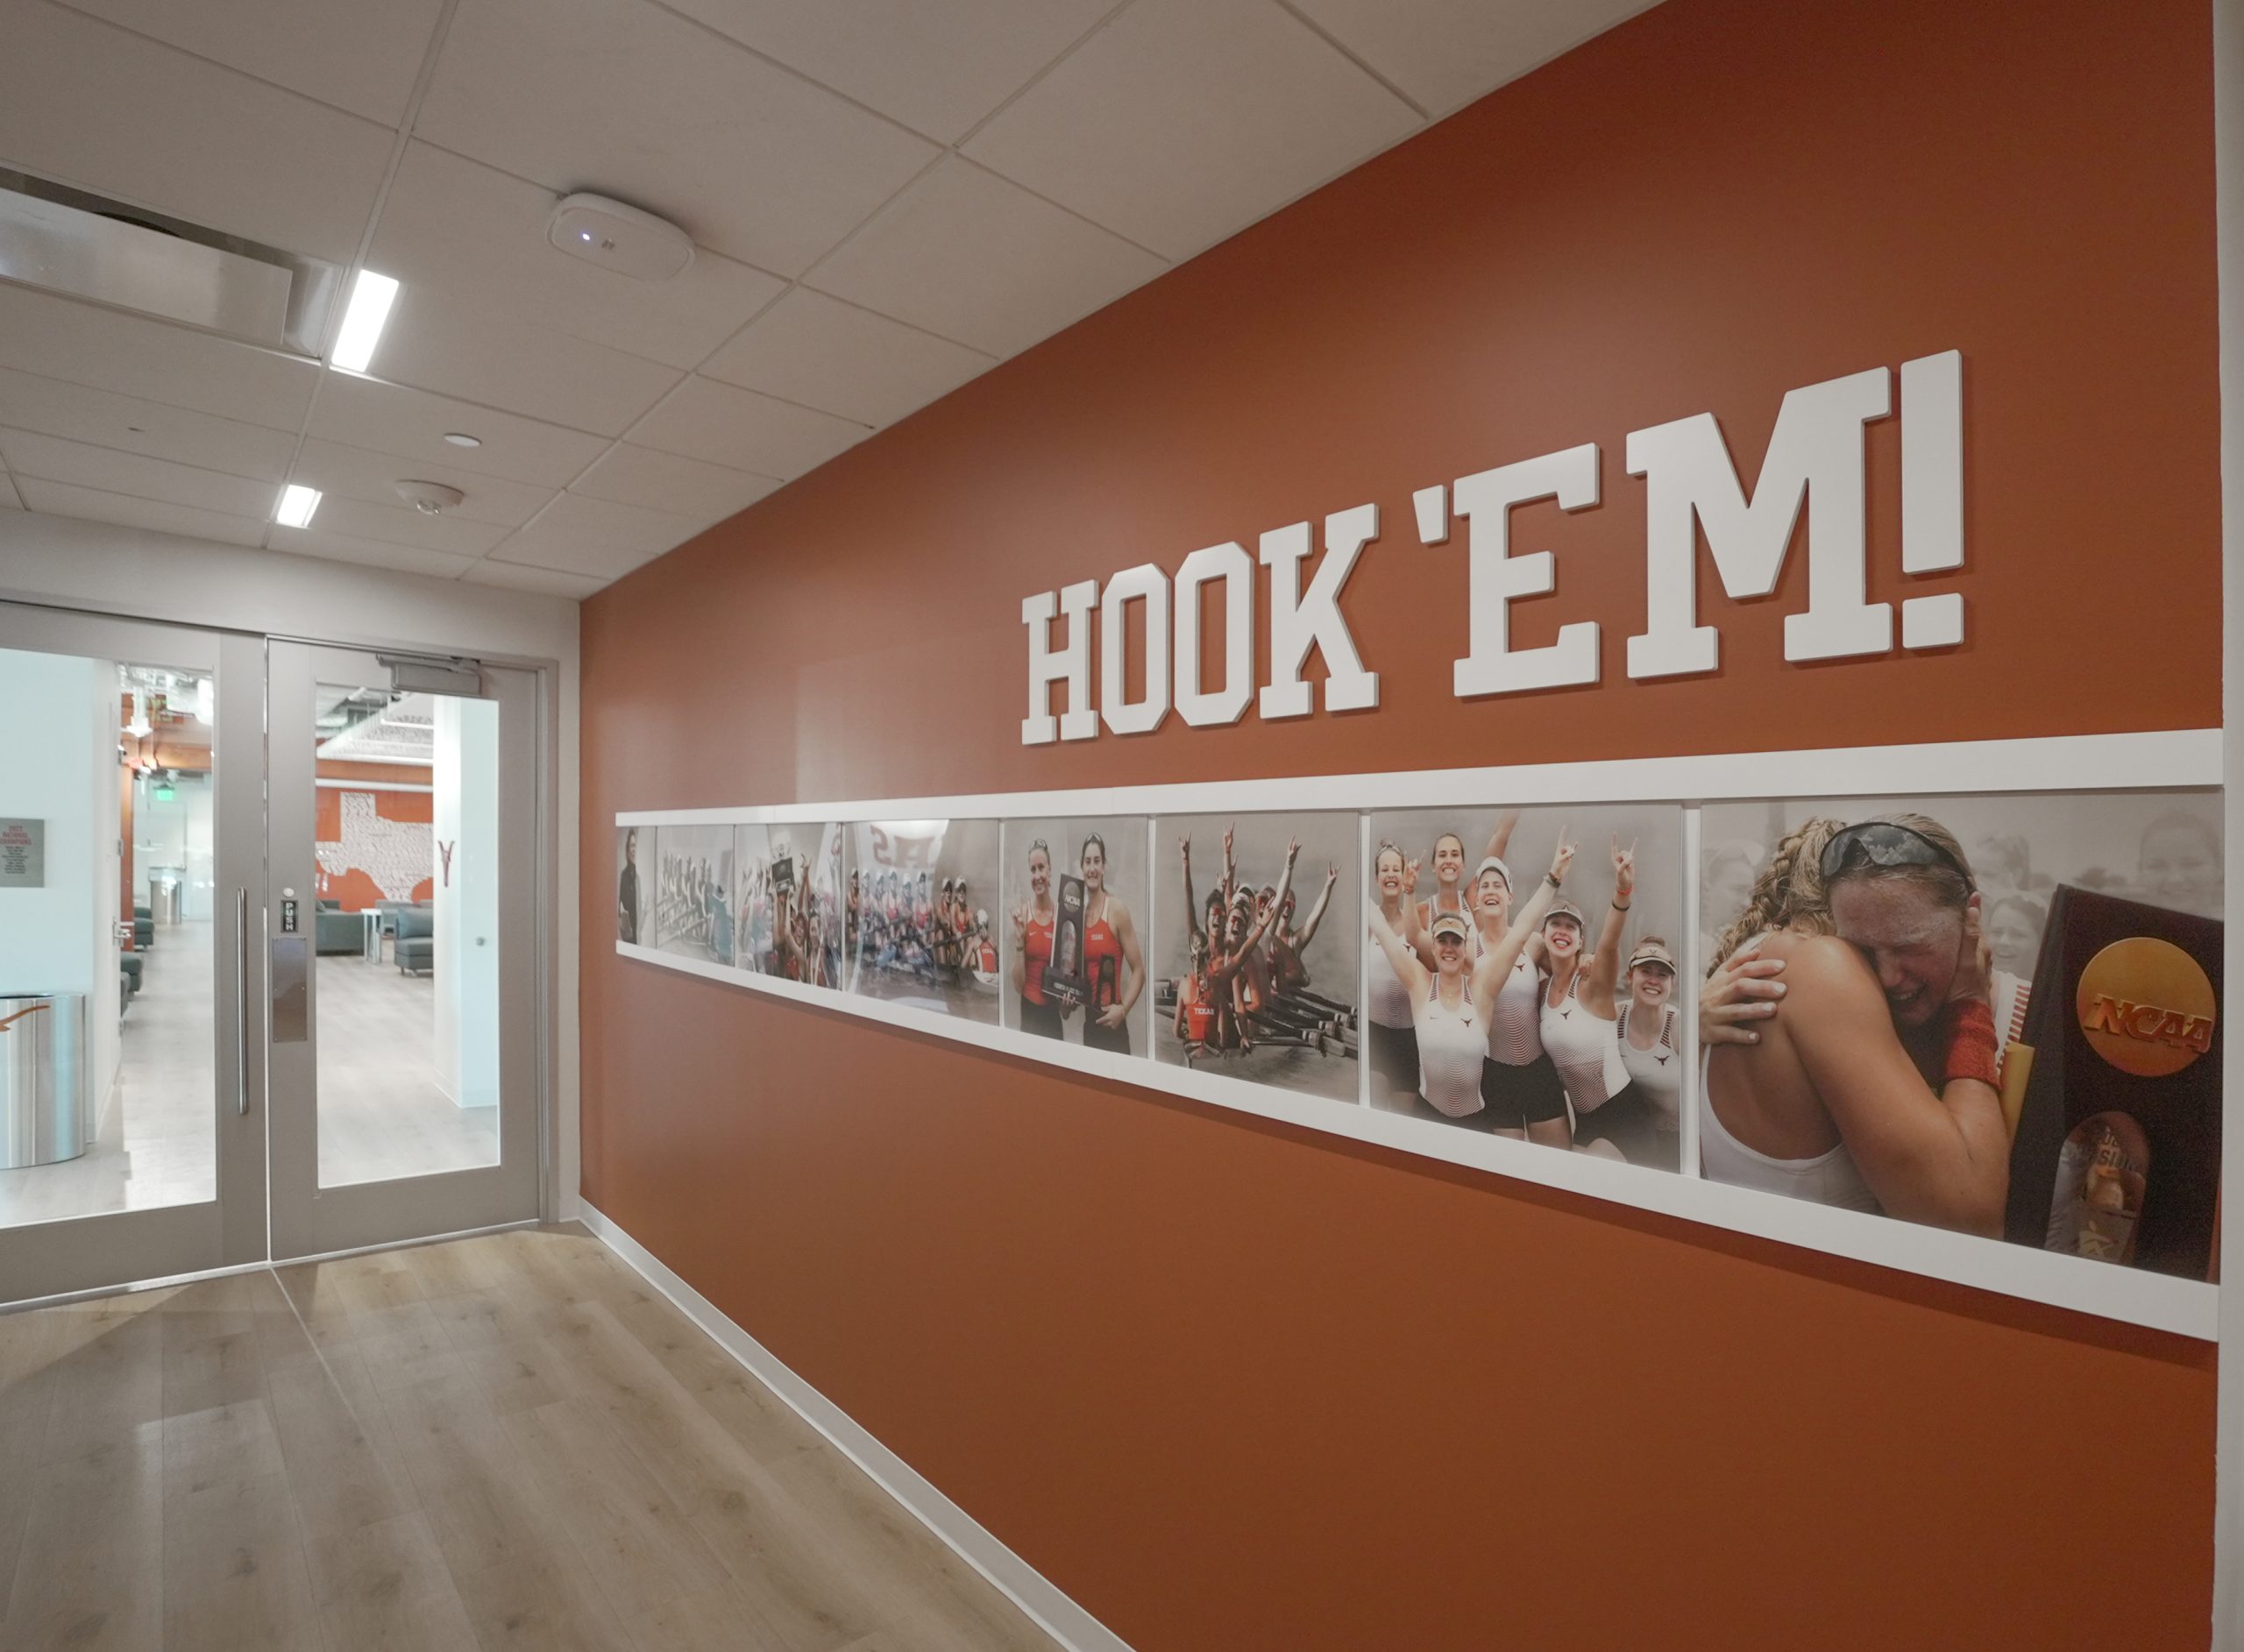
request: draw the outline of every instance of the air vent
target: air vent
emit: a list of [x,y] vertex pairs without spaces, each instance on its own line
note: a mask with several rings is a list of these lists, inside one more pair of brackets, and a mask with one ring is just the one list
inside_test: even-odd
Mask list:
[[270,348],[316,356],[342,274],[337,267],[17,173],[0,172],[0,280],[163,319]]

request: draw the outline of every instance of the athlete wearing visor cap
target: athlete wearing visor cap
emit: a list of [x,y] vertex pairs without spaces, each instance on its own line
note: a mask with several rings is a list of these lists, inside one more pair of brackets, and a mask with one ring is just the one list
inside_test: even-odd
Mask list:
[[1422,1115],[1488,1128],[1502,1122],[1481,1094],[1482,1073],[1488,1060],[1488,1029],[1498,993],[1559,891],[1576,850],[1561,832],[1550,869],[1517,918],[1490,947],[1474,956],[1475,928],[1462,911],[1434,910],[1426,921],[1423,946],[1434,958],[1431,968],[1421,958],[1417,932],[1420,908],[1406,899],[1395,901],[1412,932],[1398,934],[1382,901],[1371,905],[1368,929],[1410,1003],[1419,1081],[1417,1109]]

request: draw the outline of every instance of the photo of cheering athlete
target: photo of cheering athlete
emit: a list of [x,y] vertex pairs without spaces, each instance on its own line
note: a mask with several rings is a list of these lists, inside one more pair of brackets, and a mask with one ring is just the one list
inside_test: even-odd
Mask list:
[[1156,882],[1158,1027],[1158,1059],[1349,1103],[1359,1096],[1359,951],[1353,938],[1360,927],[1359,817],[1340,812],[1289,815],[1164,817],[1156,822],[1156,840],[1175,855],[1169,870]]

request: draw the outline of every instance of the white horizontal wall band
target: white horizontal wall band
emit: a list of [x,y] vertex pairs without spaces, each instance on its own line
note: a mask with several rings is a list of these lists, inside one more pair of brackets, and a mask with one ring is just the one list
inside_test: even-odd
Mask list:
[[580,1218],[591,1231],[922,1523],[1071,1652],[1132,1652],[1127,1644],[1045,1578],[841,1408],[796,1373],[587,1200],[580,1204]]
[[372,792],[399,792],[433,795],[432,785],[400,783],[349,780],[319,777],[315,780],[315,788]]
[[783,823],[837,819],[890,819],[1423,808],[1472,802],[1507,805],[1691,802],[1722,799],[2195,788],[2222,783],[2222,736],[2218,727],[2127,734],[1598,761],[1343,776],[1302,776],[715,808],[621,812],[616,825]]
[[2216,1340],[2218,1289],[2208,1283],[2115,1266],[1663,1171],[1459,1129],[1361,1104],[1308,1095],[1137,1055],[1111,1053],[877,999],[820,988],[618,941],[621,956],[919,1033],[1240,1111],[1693,1222],[2206,1341]]

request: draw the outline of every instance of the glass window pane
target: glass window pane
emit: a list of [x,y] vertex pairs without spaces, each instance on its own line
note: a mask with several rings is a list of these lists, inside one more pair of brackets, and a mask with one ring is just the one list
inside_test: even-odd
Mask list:
[[316,778],[316,1031],[320,1186],[331,1187],[490,1166],[499,1162],[498,819],[499,706],[495,702],[336,685],[319,689]]
[[210,680],[162,666],[0,649],[0,705],[10,707],[7,760],[0,764],[0,1227],[211,1200],[215,1197],[213,787]]

